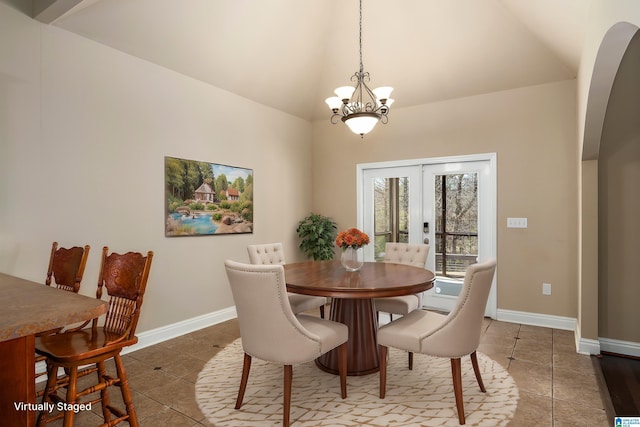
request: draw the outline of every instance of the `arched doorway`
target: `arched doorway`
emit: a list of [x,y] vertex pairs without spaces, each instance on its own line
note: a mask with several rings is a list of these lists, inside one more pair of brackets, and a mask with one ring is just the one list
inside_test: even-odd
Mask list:
[[[582,330],[595,329],[600,349],[618,353],[640,356],[640,333],[637,329],[640,319],[636,305],[640,297],[640,287],[633,269],[640,255],[637,243],[640,239],[640,226],[636,226],[640,203],[635,201],[640,178],[640,59],[640,34],[637,26],[621,21],[609,29],[603,40],[597,55],[590,87],[586,111],[582,157],[582,232],[580,321]],[[587,307],[596,312],[598,316],[591,316]],[[589,302],[589,295],[596,300]]]

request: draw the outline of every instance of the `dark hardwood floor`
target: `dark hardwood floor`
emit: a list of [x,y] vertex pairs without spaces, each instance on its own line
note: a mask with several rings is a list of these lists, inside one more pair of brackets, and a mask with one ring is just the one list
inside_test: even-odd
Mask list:
[[616,416],[640,416],[640,359],[636,359],[608,353],[603,353],[598,359],[600,366],[611,400]]

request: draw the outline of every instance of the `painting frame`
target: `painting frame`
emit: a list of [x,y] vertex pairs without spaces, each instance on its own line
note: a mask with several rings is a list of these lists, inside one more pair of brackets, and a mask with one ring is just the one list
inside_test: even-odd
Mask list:
[[217,163],[165,156],[164,163],[165,203],[165,237],[184,237],[241,234],[253,234],[253,169]]

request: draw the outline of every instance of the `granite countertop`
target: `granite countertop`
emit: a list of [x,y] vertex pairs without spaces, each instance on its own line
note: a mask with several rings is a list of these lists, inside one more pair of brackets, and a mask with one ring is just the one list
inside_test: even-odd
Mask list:
[[107,311],[107,303],[97,299],[64,291],[41,284],[2,273],[0,273],[0,341],[5,341],[72,324],[98,317]]

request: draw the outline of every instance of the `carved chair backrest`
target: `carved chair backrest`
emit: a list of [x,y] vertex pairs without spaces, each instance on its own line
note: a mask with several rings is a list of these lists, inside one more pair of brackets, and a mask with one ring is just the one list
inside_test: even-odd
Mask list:
[[[109,305],[104,324],[104,331],[110,338],[125,339],[130,339],[134,337],[153,256],[153,251],[148,251],[146,257],[137,252],[129,252],[124,254],[112,253],[108,255],[108,247],[104,246],[102,253],[102,260],[96,297],[101,300],[104,286],[109,297]],[[93,320],[93,329],[97,328],[97,319]]]
[[53,283],[57,288],[76,293],[79,291],[90,248],[89,244],[82,247],[58,248],[58,242],[53,242],[45,284],[50,287]]

